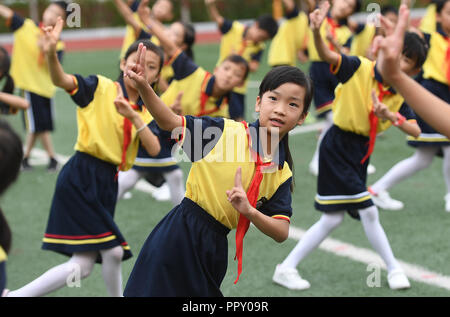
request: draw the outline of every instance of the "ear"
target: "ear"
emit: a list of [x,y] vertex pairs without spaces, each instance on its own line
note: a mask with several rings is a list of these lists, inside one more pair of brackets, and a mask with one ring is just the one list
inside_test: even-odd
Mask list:
[[256,101],[255,108],[255,112],[259,113],[261,108],[261,100],[260,96],[257,96]]
[[297,125],[299,125],[299,126],[303,124],[307,117],[309,113],[310,112],[305,112],[307,113],[302,113],[298,122],[297,121]]
[[126,61],[125,59],[121,59],[120,64],[119,66],[121,71],[123,72],[125,71]]

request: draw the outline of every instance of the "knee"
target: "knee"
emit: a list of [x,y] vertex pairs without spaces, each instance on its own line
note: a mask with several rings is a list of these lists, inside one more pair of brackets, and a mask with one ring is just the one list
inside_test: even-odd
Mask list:
[[378,210],[375,206],[372,206],[367,208],[359,210],[359,214],[363,222],[368,222],[372,223],[377,222],[379,221],[379,217]]
[[119,246],[106,250],[101,251],[102,261],[105,262],[105,261],[112,262],[121,262],[123,258],[124,252],[122,247],[120,246]]
[[83,279],[89,276],[93,270],[95,264],[96,256],[96,255],[91,254],[93,255],[86,256],[74,255],[70,261],[68,262],[72,265],[70,265],[70,269],[71,273],[78,273],[81,278]]
[[328,214],[324,214],[321,219],[322,224],[326,226],[328,230],[333,230],[339,226],[342,222],[344,218],[345,213],[343,212],[336,212],[338,213]]

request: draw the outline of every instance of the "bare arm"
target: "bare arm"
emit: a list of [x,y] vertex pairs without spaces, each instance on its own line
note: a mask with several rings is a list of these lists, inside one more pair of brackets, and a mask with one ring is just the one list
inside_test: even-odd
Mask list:
[[137,34],[141,31],[141,28],[138,21],[134,18],[133,12],[127,4],[121,0],[114,0],[114,2],[119,12],[124,19],[127,25],[130,25],[134,30],[136,35]]
[[216,22],[217,25],[219,29],[221,28],[225,20],[224,18],[219,12],[216,6],[216,0],[205,0],[205,4],[207,8],[211,19]]
[[18,109],[24,110],[28,109],[29,105],[29,102],[25,99],[21,97],[6,93],[2,92],[0,92],[0,101],[7,104],[13,108]]
[[43,48],[46,55],[50,74],[53,84],[58,87],[62,88],[67,91],[72,91],[77,88],[75,83],[71,75],[65,73],[63,68],[58,58],[57,53],[56,46],[62,30],[64,21],[59,17],[55,26],[56,27],[47,27],[43,30],[45,31]]
[[3,5],[0,5],[0,16],[5,19],[10,19],[14,15],[14,11],[8,7]]
[[313,32],[314,41],[316,49],[321,59],[326,62],[334,66],[338,65],[340,58],[339,54],[329,49],[323,40],[320,32],[320,28],[325,18],[330,6],[327,0],[321,4],[320,9],[317,9],[310,13],[310,22],[311,20],[310,26]]

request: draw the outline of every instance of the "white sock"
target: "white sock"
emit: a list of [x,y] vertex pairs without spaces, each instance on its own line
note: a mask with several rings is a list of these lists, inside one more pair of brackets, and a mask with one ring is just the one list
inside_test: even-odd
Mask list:
[[412,156],[399,162],[395,165],[380,179],[370,188],[376,193],[387,190],[398,183],[407,178],[413,175],[417,172],[426,168],[430,165],[439,148],[437,147],[418,147],[415,152]]
[[450,146],[443,146],[442,149],[444,155],[443,160],[443,172],[444,178],[446,185],[447,189],[447,193],[450,193]]
[[119,172],[118,181],[118,195],[117,200],[118,200],[122,199],[124,194],[135,186],[138,181],[142,176],[140,172],[134,169],[130,169],[130,170],[123,172]]
[[177,169],[170,172],[165,173],[163,174],[166,181],[169,187],[171,200],[171,201],[175,207],[176,206],[181,203],[185,195],[185,189],[184,182],[183,173],[181,169]]
[[319,153],[320,145],[327,131],[331,128],[333,124],[333,120],[332,113],[330,110],[326,115],[324,122],[324,126],[320,134],[317,142],[316,149],[313,155],[313,157],[310,164],[318,164],[319,157]]
[[70,282],[79,277],[81,279],[86,278],[91,273],[96,260],[97,252],[84,252],[82,253],[75,253],[68,262],[62,264],[52,268],[33,281],[19,289],[8,293],[8,297],[36,297],[43,296],[65,286]]
[[372,246],[375,250],[381,257],[385,263],[389,272],[400,267],[392,252],[389,242],[385,233],[379,221],[378,210],[376,206],[372,206],[367,208],[359,210],[359,213],[364,230],[368,239]]
[[122,279],[121,264],[124,252],[122,246],[118,246],[113,248],[105,250],[100,251],[102,259],[102,272],[103,278],[107,288],[109,295],[113,297],[123,297],[122,286]]
[[286,268],[296,268],[299,263],[312,251],[317,248],[324,239],[336,228],[341,224],[344,218],[345,212],[335,212],[331,213],[324,213],[319,220],[313,226],[309,228],[305,234],[294,248],[287,257],[280,265],[281,267]]

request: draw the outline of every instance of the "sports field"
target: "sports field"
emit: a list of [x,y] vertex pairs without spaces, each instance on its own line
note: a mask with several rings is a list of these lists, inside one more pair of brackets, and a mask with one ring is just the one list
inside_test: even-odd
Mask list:
[[[387,284],[386,271],[381,270],[381,282],[379,287],[368,287],[367,280],[374,271],[366,269],[373,261],[362,253],[365,249],[372,250],[360,223],[348,217],[344,222],[330,237],[341,242],[336,245],[314,251],[299,267],[300,275],[311,282],[311,289],[302,292],[290,291],[274,284],[271,279],[276,264],[282,261],[295,245],[297,241],[294,236],[280,245],[252,227],[244,240],[244,269],[238,284],[234,285],[238,263],[233,261],[235,248],[234,231],[229,234],[229,269],[222,285],[223,295],[228,296],[286,296],[450,296],[450,214],[444,211],[445,184],[442,175],[442,161],[437,157],[431,167],[400,184],[391,191],[392,197],[405,201],[405,209],[401,211],[380,211],[381,222],[387,234],[396,258],[411,265],[406,274],[412,273],[418,281],[410,277],[411,289],[404,291],[391,291]],[[13,232],[13,247],[7,263],[8,289],[15,289],[31,281],[53,266],[68,259],[53,252],[41,250],[41,242],[46,225],[57,174],[47,173],[44,165],[37,165],[34,171],[22,173],[19,179],[2,198],[0,203],[5,213]],[[146,193],[134,189],[132,199],[120,201],[117,206],[115,220],[132,249],[134,257],[123,263],[123,281],[125,285],[141,247],[151,230],[171,208],[171,202],[158,202]],[[289,140],[294,159],[296,187],[293,196],[293,215],[291,223],[293,227],[305,230],[318,220],[321,215],[313,207],[316,184],[316,178],[308,173],[308,165],[315,148],[317,131],[294,134]],[[114,79],[118,74],[118,50],[66,53],[63,64],[67,73],[101,74]],[[406,145],[405,136],[394,126],[378,138],[372,160],[378,171],[369,177],[370,183],[379,178],[396,162],[412,154],[414,150]],[[59,90],[56,96],[56,130],[53,137],[56,152],[65,156],[71,156],[77,135],[75,105],[67,94]],[[81,287],[65,288],[54,293],[49,296],[107,296],[101,273],[101,267],[97,264],[91,276],[81,282]],[[195,61],[212,72],[218,54],[218,44],[195,46]],[[251,76],[252,83],[247,99],[246,119],[251,122],[254,118],[253,106],[257,93],[257,85],[268,69],[265,55],[260,70]],[[20,115],[7,118],[21,135],[25,135]],[[181,163],[186,179],[189,167],[189,163]],[[360,255],[365,263],[354,259]]]

